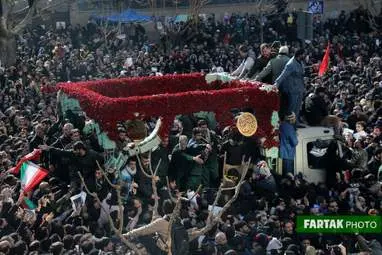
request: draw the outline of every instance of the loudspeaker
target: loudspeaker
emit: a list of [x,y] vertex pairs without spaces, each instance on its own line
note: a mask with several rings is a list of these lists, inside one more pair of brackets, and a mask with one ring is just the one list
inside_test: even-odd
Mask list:
[[301,40],[313,40],[313,14],[309,12],[302,11],[298,11],[300,12],[297,12],[297,38]]

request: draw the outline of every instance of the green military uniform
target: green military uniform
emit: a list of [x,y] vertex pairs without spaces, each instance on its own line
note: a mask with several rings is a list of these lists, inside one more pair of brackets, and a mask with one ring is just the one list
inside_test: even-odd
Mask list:
[[187,189],[188,176],[192,167],[193,167],[194,160],[193,162],[193,156],[187,154],[185,150],[181,150],[179,146],[179,144],[177,144],[173,150],[170,164],[169,169],[169,176],[174,179],[175,179],[178,186],[179,190],[183,191]]
[[216,134],[212,131],[209,131],[210,135],[209,136],[209,142],[212,147],[212,151],[209,154],[207,161],[206,161],[204,166],[205,166],[206,171],[203,172],[203,178],[206,183],[207,183],[207,187],[217,187],[219,184],[219,174],[218,157],[217,153],[218,149],[217,147],[218,143]]
[[[187,187],[191,189],[196,190],[201,183],[204,187],[208,186],[209,175],[206,175],[206,169],[204,165],[200,165],[195,162],[193,162],[190,172],[187,184]],[[193,157],[202,154],[206,146],[202,144],[198,144],[191,140],[188,146],[187,150],[187,154],[191,155]]]

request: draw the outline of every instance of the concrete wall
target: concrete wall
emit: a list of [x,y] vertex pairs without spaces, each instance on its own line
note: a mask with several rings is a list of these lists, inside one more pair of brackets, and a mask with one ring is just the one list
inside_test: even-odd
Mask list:
[[[226,12],[233,13],[252,13],[256,11],[256,5],[249,3],[237,3],[233,4],[208,5],[203,8],[202,13],[210,14],[215,12],[216,18],[222,18]],[[361,0],[324,0],[324,18],[332,17],[337,16],[340,11],[343,10],[349,11],[354,9],[358,7],[358,3],[363,1]],[[72,24],[86,24],[88,19],[93,12],[82,12],[78,10],[76,3],[71,6],[71,20]],[[163,16],[174,16],[180,14],[188,14],[188,8],[158,8],[154,10],[156,15]],[[296,10],[300,9],[307,10],[308,0],[290,0],[289,7],[287,7],[291,10],[296,9]],[[152,10],[147,9],[138,10],[143,14],[152,15]],[[380,6],[382,1],[378,0]]]

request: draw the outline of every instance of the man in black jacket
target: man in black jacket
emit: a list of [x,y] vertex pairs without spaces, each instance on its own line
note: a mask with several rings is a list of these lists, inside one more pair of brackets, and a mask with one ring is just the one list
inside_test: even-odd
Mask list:
[[31,141],[30,140],[29,147],[29,151],[31,152],[35,149],[39,147],[37,146],[44,144],[44,130],[42,125],[40,124],[39,124],[35,126],[34,131],[35,129],[35,134]]
[[312,97],[308,97],[305,104],[306,116],[307,121],[310,126],[319,126],[322,121],[328,114],[328,110],[329,102],[326,101],[325,96],[326,96],[325,92],[325,88],[321,87],[320,87],[316,89],[315,93]]
[[102,156],[98,153],[92,150],[88,150],[82,141],[79,141],[74,144],[73,150],[62,150],[50,147],[46,145],[41,145],[40,149],[50,152],[53,157],[57,157],[59,158],[64,157],[70,159],[68,169],[69,167],[69,173],[71,184],[71,192],[77,192],[80,185],[80,181],[78,173],[79,172],[83,175],[84,180],[88,187],[91,192],[96,192],[96,186],[95,173],[98,168],[97,161],[102,166],[104,160]]
[[71,143],[72,139],[71,138],[73,126],[74,125],[70,123],[66,123],[63,127],[63,135],[60,136],[51,146],[55,148],[57,148],[64,149],[67,145]]
[[[251,69],[247,75],[247,78],[254,79],[258,73],[259,73],[266,67],[271,56],[271,49],[269,45],[265,43],[262,43],[260,47],[260,56],[256,59],[254,64]],[[272,82],[272,76],[270,73],[268,76],[263,78],[263,82],[266,83],[271,84]]]

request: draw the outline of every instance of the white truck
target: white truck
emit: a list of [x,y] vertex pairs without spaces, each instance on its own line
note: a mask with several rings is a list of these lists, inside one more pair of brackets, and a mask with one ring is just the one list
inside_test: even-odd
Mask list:
[[[321,182],[325,182],[326,178],[326,173],[323,162],[313,151],[325,153],[325,148],[315,149],[315,144],[318,140],[323,141],[328,144],[330,141],[334,140],[334,132],[332,128],[322,127],[307,127],[305,128],[301,128],[297,130],[298,138],[298,144],[296,148],[296,154],[294,162],[295,168],[295,174],[302,173],[307,179],[310,182],[316,183]],[[267,161],[271,163],[272,168],[279,174],[282,175],[282,159],[271,159]]]

